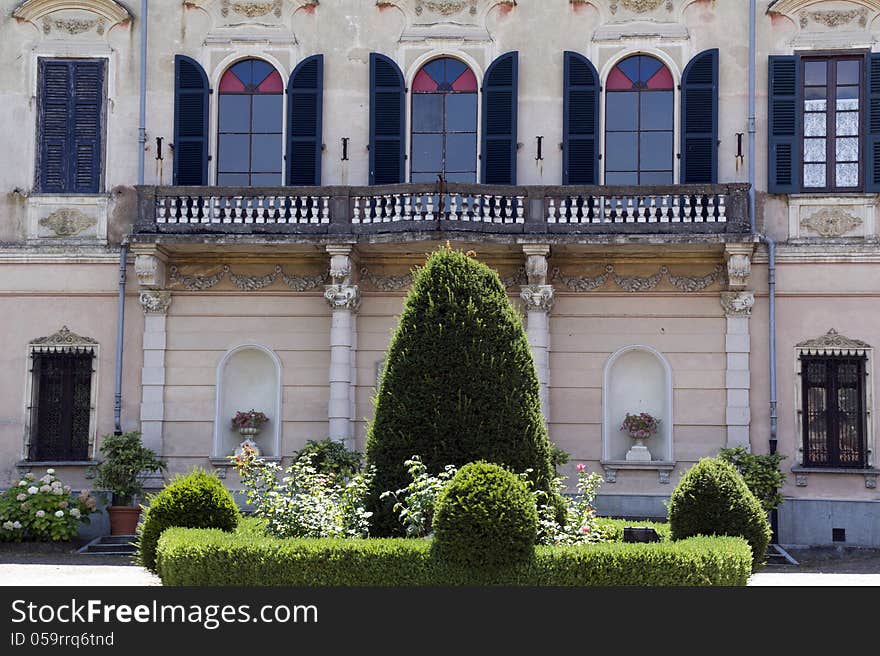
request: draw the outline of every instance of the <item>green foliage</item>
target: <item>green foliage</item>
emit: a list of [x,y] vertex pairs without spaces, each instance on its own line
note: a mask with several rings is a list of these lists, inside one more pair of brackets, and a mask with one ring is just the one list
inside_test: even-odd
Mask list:
[[375,535],[400,535],[403,531],[393,511],[394,499],[381,497],[382,492],[405,488],[409,480],[405,461],[414,454],[421,456],[430,473],[437,474],[447,465],[461,466],[479,460],[498,463],[518,472],[529,470],[536,489],[554,493],[550,446],[541,411],[538,380],[523,327],[496,272],[464,254],[448,248],[434,252],[416,275],[389,348],[384,374],[377,394],[374,418],[368,430],[366,456],[376,470],[367,505],[374,513],[371,532]]
[[778,468],[785,456],[780,454],[752,454],[744,447],[740,446],[733,448],[721,448],[719,458],[734,465],[744,479],[749,488],[762,504],[765,511],[769,512],[777,508],[784,501],[780,489],[785,485],[786,477]]
[[424,537],[431,533],[433,517],[437,498],[440,492],[458,470],[454,465],[447,465],[444,470],[435,476],[430,474],[419,456],[414,456],[405,462],[412,480],[407,487],[394,491],[384,491],[379,499],[393,498],[395,502],[392,509],[399,514],[399,518],[405,529],[407,537]]
[[33,473],[28,472],[13,486],[0,494],[0,542],[45,541],[57,541],[70,540],[78,535],[80,524],[90,522],[88,515],[96,511],[97,502],[88,490],[83,490],[75,498],[71,493],[71,488],[55,476],[55,470],[50,468],[43,477],[37,479]]
[[728,537],[699,537],[676,542],[645,544],[612,543],[563,547],[537,547],[534,559],[508,568],[468,568],[445,563],[432,557],[430,540],[394,539],[304,539],[284,540],[261,535],[250,519],[243,519],[237,532],[169,528],[160,538],[157,562],[163,584],[171,586],[310,586],[505,585],[528,586],[744,586],[751,572],[751,552],[744,539]]
[[104,458],[97,468],[96,487],[112,492],[114,505],[131,505],[135,497],[143,494],[143,478],[145,474],[166,470],[166,463],[151,450],[142,445],[140,432],[129,432],[118,435],[107,435],[102,438],[100,451]]
[[433,546],[435,554],[440,560],[465,566],[491,568],[529,560],[533,555],[537,537],[538,516],[535,501],[524,480],[496,464],[477,461],[463,466],[439,493],[435,509]]
[[[597,474],[587,472],[584,464],[578,464],[577,469],[577,492],[573,497],[566,499],[567,504],[564,524],[558,521],[556,509],[551,503],[547,503],[547,495],[540,491],[535,493],[539,516],[538,536],[537,543],[551,545],[570,545],[584,543],[605,541],[605,536],[597,530],[596,513],[593,503],[599,488],[604,479]],[[560,491],[565,488],[561,478],[557,478],[556,483]]]
[[329,438],[319,441],[309,439],[303,448],[294,454],[293,463],[305,457],[310,457],[311,466],[315,468],[318,473],[331,474],[345,478],[351,478],[361,470],[362,454],[358,452],[347,449],[343,443]]
[[742,477],[732,465],[717,458],[703,458],[684,474],[672,494],[668,508],[668,512],[671,535],[675,541],[697,535],[723,535],[744,537],[751,547],[754,567],[762,562],[771,536],[771,529],[765,512],[760,502],[750,490]]
[[568,463],[570,459],[571,455],[559,447],[554,443],[550,442],[550,453],[551,463],[555,469]]
[[216,476],[203,470],[195,469],[188,474],[175,476],[167,486],[147,499],[149,505],[145,508],[144,517],[138,529],[136,561],[149,570],[155,571],[156,546],[163,531],[170,527],[215,528],[224,531],[233,531],[239,523],[239,512],[233,497]]
[[671,540],[669,523],[663,522],[655,522],[640,520],[634,520],[603,517],[596,518],[596,532],[601,536],[603,540],[613,542],[623,542],[624,527],[642,527],[653,528],[657,533],[661,541],[666,542]]

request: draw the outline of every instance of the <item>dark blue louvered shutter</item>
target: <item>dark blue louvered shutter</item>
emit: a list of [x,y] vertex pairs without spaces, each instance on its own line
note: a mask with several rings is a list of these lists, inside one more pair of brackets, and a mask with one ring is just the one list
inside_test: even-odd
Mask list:
[[209,82],[203,69],[195,60],[178,54],[175,58],[174,150],[173,180],[175,185],[192,186],[207,185],[208,172]]
[[717,48],[702,52],[692,59],[685,69],[682,78],[682,90],[681,179],[681,184],[716,184],[718,177],[718,98],[719,52]]
[[93,60],[40,60],[40,155],[39,186],[42,193],[71,193],[90,194],[100,192],[102,151],[102,122],[104,91],[104,62]]
[[321,185],[322,131],[323,79],[323,55],[315,55],[306,59],[297,66],[291,74],[288,86],[288,140],[286,157],[287,161],[287,184],[292,185]]
[[406,89],[403,75],[396,63],[384,55],[371,52],[370,59],[370,119],[369,184],[374,185],[395,184],[405,182],[405,97]]
[[595,68],[589,60],[578,53],[567,51],[564,55],[563,177],[563,185],[598,185],[598,148],[600,93],[599,77]]
[[799,130],[798,111],[799,86],[798,62],[796,56],[769,56],[769,90],[768,192],[773,193],[796,193],[800,186]]
[[481,179],[484,184],[516,185],[517,125],[518,69],[518,52],[511,52],[500,56],[491,64],[485,75],[482,90],[483,107],[481,155]]
[[868,113],[865,148],[863,156],[866,160],[865,169],[865,191],[870,192],[880,192],[880,53],[871,53],[868,58],[867,90],[868,102]]

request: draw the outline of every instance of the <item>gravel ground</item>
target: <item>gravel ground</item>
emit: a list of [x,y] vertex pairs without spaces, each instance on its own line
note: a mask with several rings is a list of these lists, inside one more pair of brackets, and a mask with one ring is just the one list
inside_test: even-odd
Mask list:
[[[0,586],[152,586],[161,585],[159,578],[131,562],[131,557],[114,555],[83,555],[75,553],[0,553]],[[767,565],[749,579],[749,586],[880,586],[880,549],[790,549],[789,553],[800,563],[796,566],[775,564]]]

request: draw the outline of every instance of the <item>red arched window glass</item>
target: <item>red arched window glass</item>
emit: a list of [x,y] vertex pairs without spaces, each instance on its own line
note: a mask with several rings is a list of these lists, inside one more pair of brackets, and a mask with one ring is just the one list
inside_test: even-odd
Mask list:
[[475,75],[464,63],[456,59],[445,57],[430,61],[419,70],[412,85],[412,125],[411,182],[432,182],[442,175],[447,182],[475,183],[477,166],[477,95],[478,87]]
[[634,55],[622,60],[613,68],[606,81],[605,185],[660,185],[673,183],[674,120],[674,81],[668,68],[656,58],[645,55]]
[[247,59],[234,64],[222,76],[219,88],[218,148],[217,184],[232,186],[280,186],[282,182],[282,168],[283,152],[282,139],[283,83],[281,76],[270,64],[258,59]]

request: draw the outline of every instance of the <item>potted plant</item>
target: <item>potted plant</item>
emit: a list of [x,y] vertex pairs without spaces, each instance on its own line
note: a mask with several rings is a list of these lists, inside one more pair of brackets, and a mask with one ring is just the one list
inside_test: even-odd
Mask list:
[[650,461],[652,456],[642,441],[657,433],[661,420],[645,412],[635,414],[627,413],[625,418],[622,423],[620,430],[626,432],[631,438],[635,440],[635,445],[630,449],[626,455],[626,460],[631,461]]
[[136,498],[143,494],[143,479],[146,474],[164,471],[167,466],[165,461],[161,459],[150,449],[143,446],[140,432],[129,432],[121,434],[107,435],[102,440],[100,451],[104,458],[97,466],[96,486],[109,491],[112,495],[111,504],[108,508],[112,535],[134,535],[141,511],[140,506],[134,504]]
[[255,452],[255,455],[261,455],[254,439],[254,438],[261,430],[263,425],[269,421],[268,417],[262,412],[252,409],[249,411],[237,411],[232,420],[232,426],[238,430],[244,439],[240,446],[236,451],[236,455],[239,455],[245,447]]

